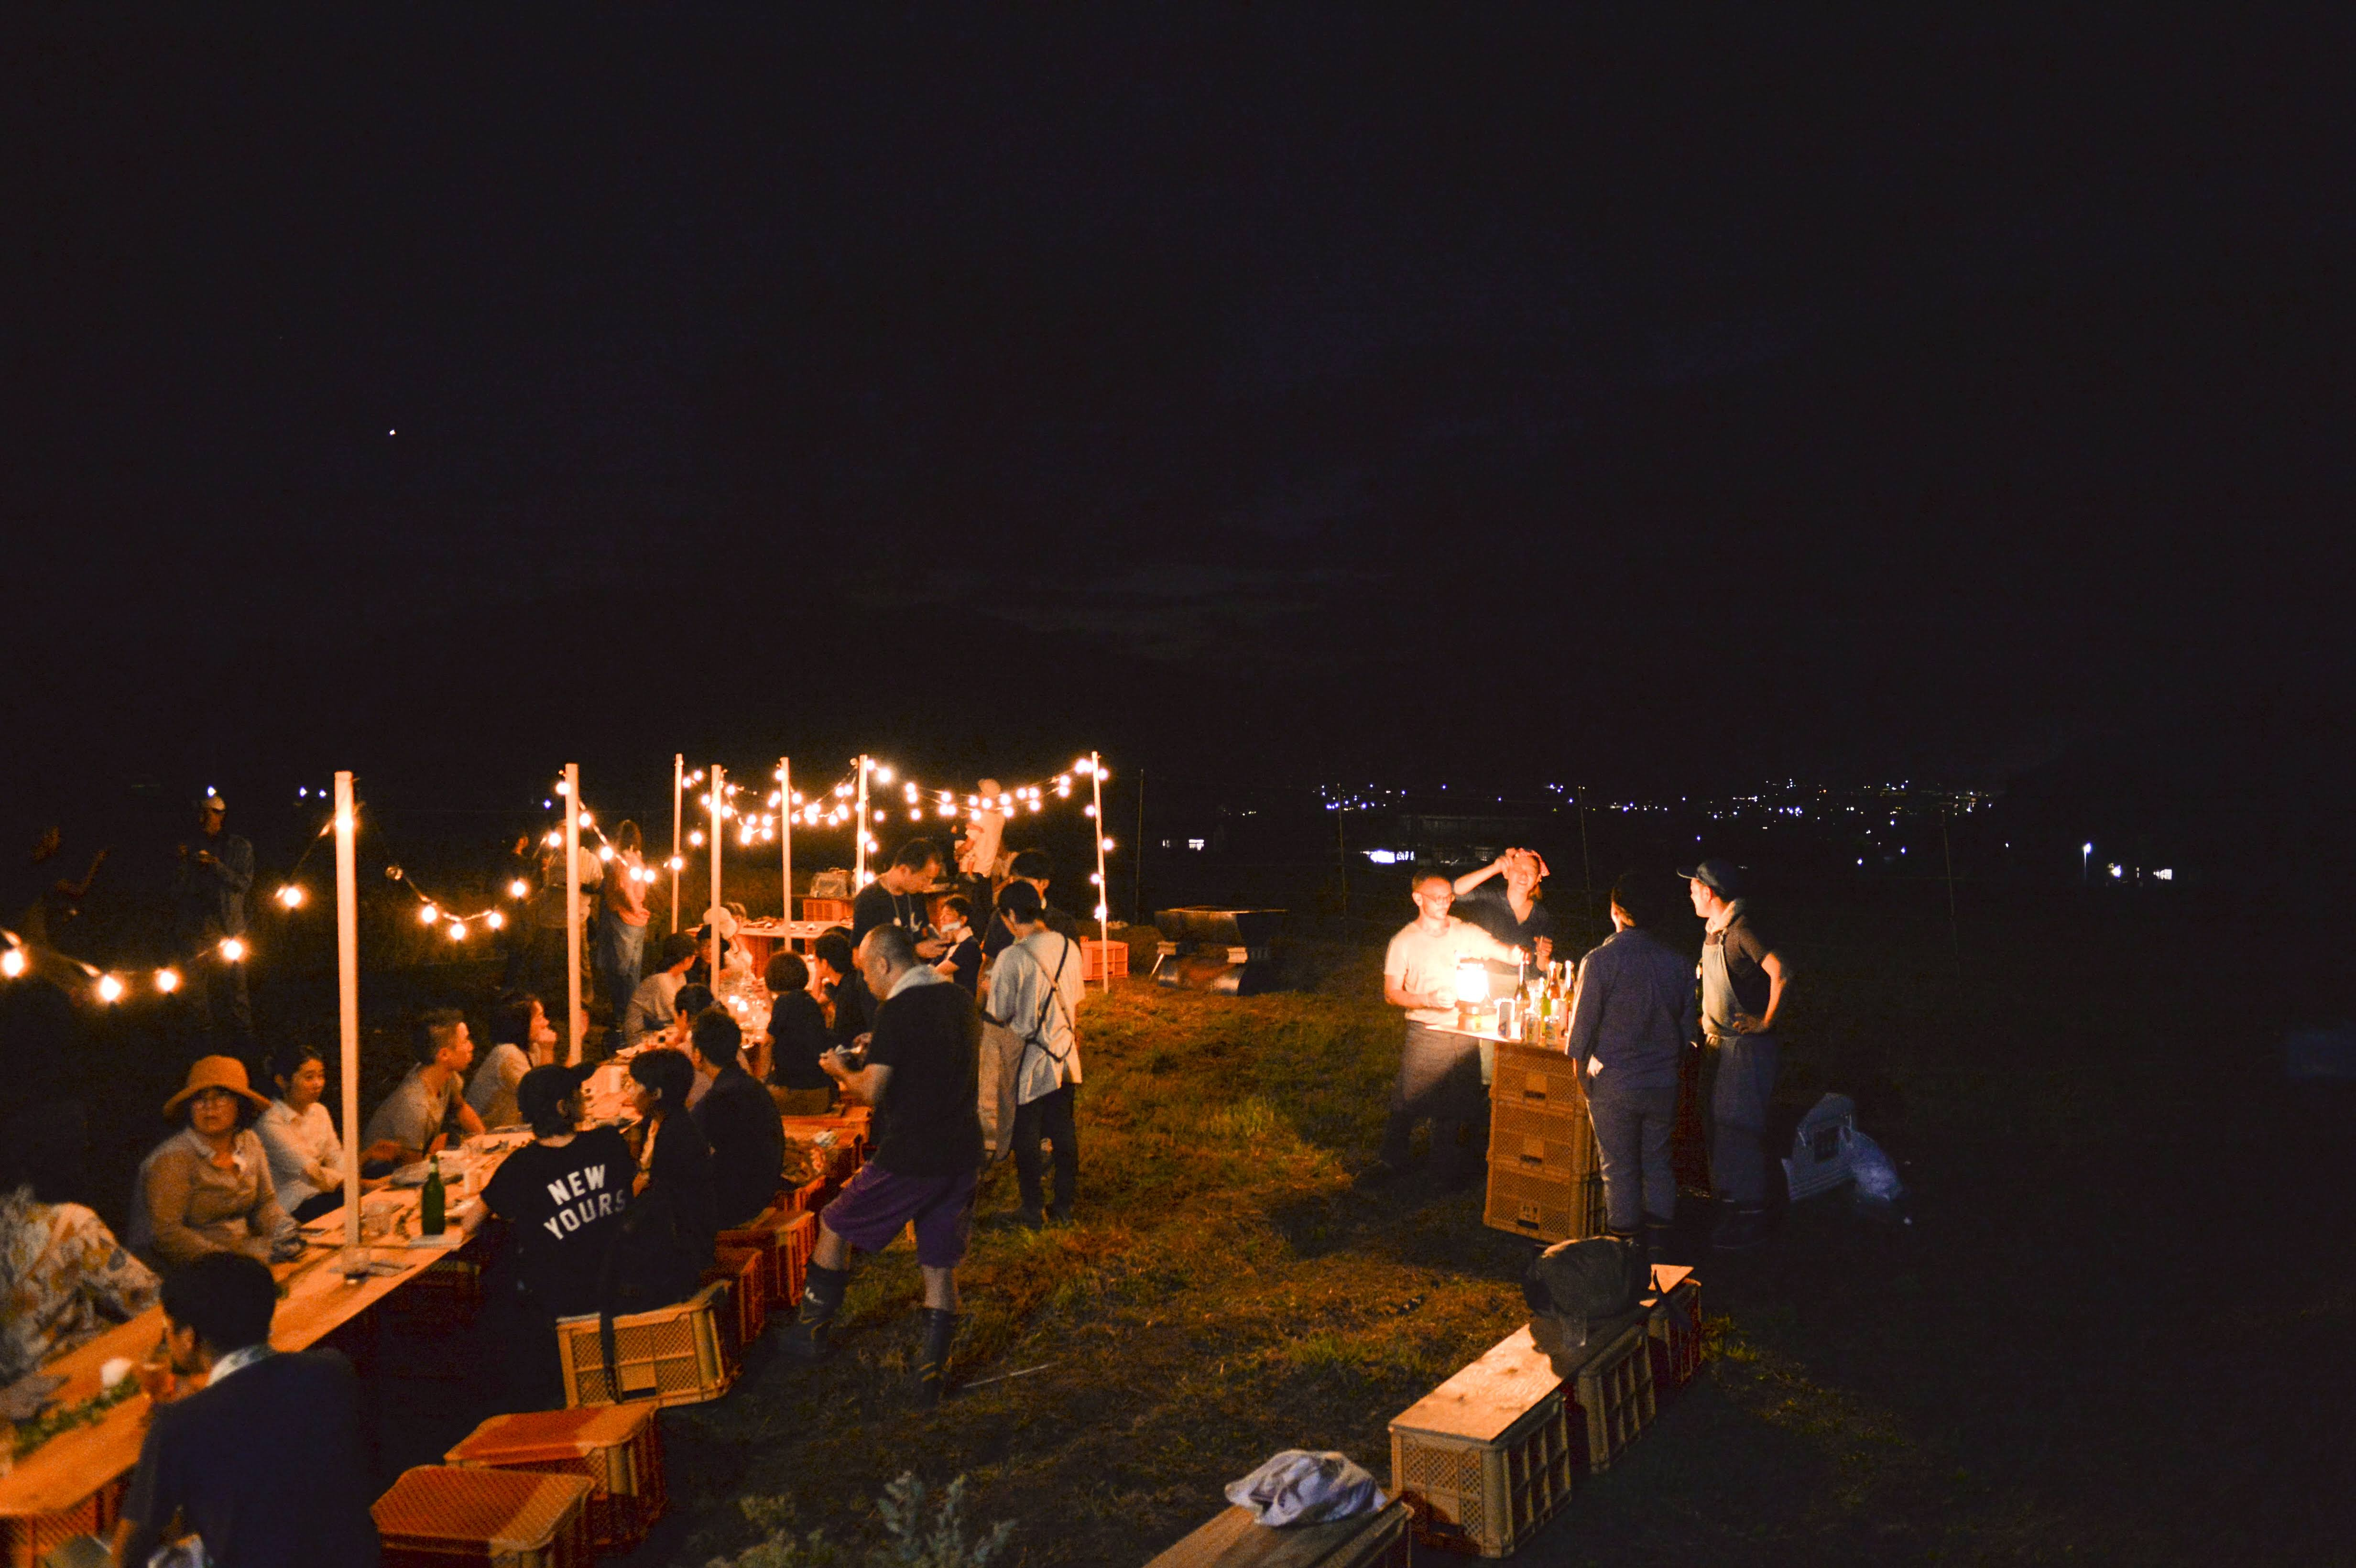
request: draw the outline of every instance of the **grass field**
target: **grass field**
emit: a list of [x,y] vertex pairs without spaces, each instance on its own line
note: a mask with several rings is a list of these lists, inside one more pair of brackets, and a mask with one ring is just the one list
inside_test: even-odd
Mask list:
[[[1869,1225],[1837,1195],[1797,1207],[1765,1255],[1702,1264],[1711,1360],[1622,1466],[1590,1483],[1523,1559],[1547,1563],[2326,1561],[2349,1552],[2351,1373],[2348,1106],[2308,1104],[2281,1089],[2269,1047],[2323,977],[2256,927],[2204,933],[2179,909],[2053,906],[2037,919],[1974,917],[1959,969],[1940,910],[1847,906],[1783,912],[1805,974],[1783,1096],[1796,1108],[1827,1085],[1850,1091],[1917,1190],[1910,1226]],[[1080,1220],[1041,1234],[986,1222],[961,1277],[970,1316],[955,1354],[961,1381],[1044,1369],[971,1389],[933,1413],[912,1412],[901,1392],[918,1285],[905,1248],[863,1264],[841,1319],[838,1359],[810,1371],[762,1349],[730,1400],[669,1416],[677,1514],[639,1559],[697,1565],[751,1539],[738,1499],[774,1497],[798,1530],[867,1538],[876,1493],[905,1468],[933,1483],[969,1476],[969,1518],[1017,1521],[1012,1560],[1036,1563],[1138,1563],[1223,1506],[1218,1488],[1280,1447],[1340,1448],[1387,1477],[1388,1418],[1519,1322],[1520,1243],[1481,1227],[1475,1193],[1355,1196],[1347,1179],[1374,1142],[1395,1058],[1396,1017],[1377,1003],[1374,954],[1333,962],[1317,991],[1237,1000],[1130,987],[1087,1006]],[[983,1211],[1012,1206],[1002,1174]]]

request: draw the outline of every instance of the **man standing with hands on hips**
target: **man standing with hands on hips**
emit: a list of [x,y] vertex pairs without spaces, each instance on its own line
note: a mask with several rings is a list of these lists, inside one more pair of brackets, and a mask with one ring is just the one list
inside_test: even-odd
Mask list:
[[1699,966],[1701,1026],[1704,1038],[1701,1093],[1709,1120],[1709,1152],[1713,1186],[1729,1206],[1713,1233],[1713,1246],[1725,1251],[1751,1250],[1766,1241],[1764,1129],[1778,1064],[1779,1042],[1774,1025],[1785,1001],[1792,971],[1747,913],[1740,870],[1729,861],[1712,859],[1676,874],[1687,880],[1694,910],[1707,923]]

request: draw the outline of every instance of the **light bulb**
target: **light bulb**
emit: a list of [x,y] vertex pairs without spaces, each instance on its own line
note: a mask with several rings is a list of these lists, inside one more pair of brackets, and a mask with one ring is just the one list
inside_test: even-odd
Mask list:
[[277,897],[284,906],[290,910],[299,907],[304,901],[305,894],[303,889],[296,885],[289,884],[280,889]]
[[690,831],[688,840],[691,846],[701,848],[704,843],[706,837],[701,829]]
[[96,984],[96,994],[102,1002],[111,1004],[116,1001],[123,996],[124,989],[123,982],[112,973],[101,976]]
[[543,841],[546,847],[552,848],[559,847],[562,841],[562,835],[561,830],[552,830],[545,837]]
[[578,815],[577,825],[580,828],[586,829],[594,827],[594,818],[590,812],[584,810]]
[[668,862],[669,869],[676,872],[684,869],[684,858],[674,855]]
[[1084,806],[1084,816],[1093,818],[1097,816],[1097,808],[1093,803]]
[[466,933],[466,925],[461,922],[453,920],[446,928],[446,933],[450,940],[455,941],[462,940]]
[[1115,849],[1115,841],[1109,837],[1106,837],[1101,840],[1100,848],[1105,851],[1109,852]]
[[561,777],[554,785],[554,793],[558,795],[562,796],[569,795],[569,783]]
[[241,940],[234,936],[224,938],[219,945],[219,952],[224,960],[232,963],[241,961],[246,953],[246,944]]
[[158,991],[166,994],[175,993],[181,982],[181,977],[175,968],[166,967],[156,970],[153,979]]
[[12,979],[24,974],[27,965],[26,955],[21,948],[12,946],[0,955],[0,974]]
[[510,898],[520,901],[528,897],[530,892],[529,884],[522,879],[519,878],[509,883],[508,891]]
[[1104,902],[1099,902],[1095,906],[1094,918],[1100,923],[1107,921],[1108,917],[1108,906]]
[[881,784],[887,784],[892,782],[893,774],[893,770],[887,766],[877,766],[874,772],[875,782]]
[[503,912],[494,909],[484,916],[487,927],[494,930],[502,929],[506,923]]
[[439,917],[439,912],[434,904],[428,902],[423,906],[420,912],[420,923],[428,926],[434,924]]
[[805,795],[800,792],[793,792],[791,798],[791,804],[796,806],[799,806],[805,804]]
[[601,845],[597,852],[599,859],[603,862],[611,862],[615,858],[615,852],[610,845]]
[[920,808],[912,808],[909,813],[909,817],[912,822],[922,822],[924,814]]
[[881,822],[885,820],[885,814],[884,810],[880,809],[876,809],[873,813],[874,821]]

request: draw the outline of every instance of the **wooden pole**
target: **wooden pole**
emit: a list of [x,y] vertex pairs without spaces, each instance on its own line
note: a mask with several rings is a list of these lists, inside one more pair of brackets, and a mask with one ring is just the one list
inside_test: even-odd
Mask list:
[[582,926],[579,878],[581,799],[578,763],[568,763],[564,769],[566,808],[563,831],[566,922],[568,1065],[578,1065],[583,1052],[581,965]]
[[344,1190],[346,1228],[340,1267],[348,1278],[364,1267],[359,1252],[361,1204],[360,1186],[359,976],[357,928],[356,823],[352,773],[339,770],[334,779],[334,827],[336,841],[337,923],[341,1095],[345,1149]]
[[[794,918],[793,905],[792,840],[794,808],[790,780],[790,757],[781,757],[779,771],[779,802],[782,826],[781,839],[781,878],[783,888],[783,917],[789,929]],[[785,940],[785,951],[791,951],[791,933],[788,928]]]
[[868,831],[868,776],[872,760],[862,752],[857,760],[857,777],[852,897],[856,897],[866,884],[866,845]]
[[675,934],[680,928],[679,902],[680,867],[682,856],[683,773],[683,753],[675,753],[673,785],[673,830],[670,859],[670,882],[671,930]]
[[[711,788],[710,833],[710,912],[717,912],[721,906],[723,889],[723,860],[722,837],[723,829],[724,789],[724,769],[715,762],[709,770]],[[722,936],[715,913],[707,920],[710,927],[710,987],[717,1001],[722,970]]]
[[[1096,913],[1100,928],[1100,940],[1109,945],[1108,912],[1109,889],[1107,875],[1105,820],[1103,810],[1103,770],[1099,754],[1092,750],[1090,756],[1094,809],[1092,815],[1096,834],[1097,882],[1098,893]],[[1102,966],[1103,987],[1108,993],[1112,968],[1108,956]]]

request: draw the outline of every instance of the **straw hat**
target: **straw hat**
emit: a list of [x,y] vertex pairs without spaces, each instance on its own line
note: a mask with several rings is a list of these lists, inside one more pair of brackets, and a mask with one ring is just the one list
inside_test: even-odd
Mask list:
[[181,1090],[166,1102],[162,1114],[169,1117],[186,1102],[205,1090],[216,1088],[224,1089],[241,1096],[258,1107],[266,1109],[269,1102],[251,1090],[244,1064],[237,1058],[222,1055],[209,1055],[199,1059],[189,1067],[187,1083]]

